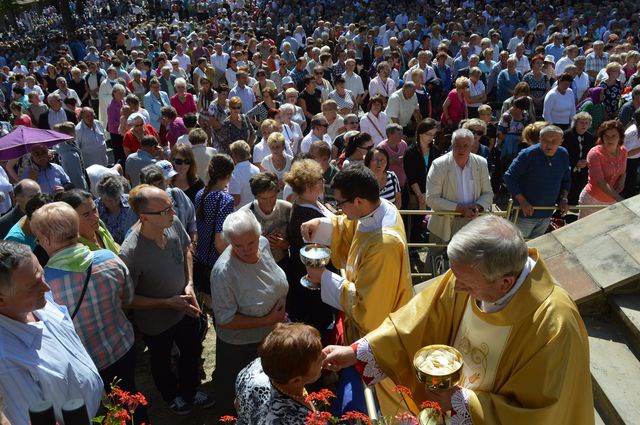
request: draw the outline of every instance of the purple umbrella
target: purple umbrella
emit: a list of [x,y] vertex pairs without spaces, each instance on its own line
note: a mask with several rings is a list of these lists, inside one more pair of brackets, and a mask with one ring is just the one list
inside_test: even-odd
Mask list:
[[5,136],[0,138],[0,160],[10,160],[19,158],[23,155],[30,152],[32,145],[43,144],[48,147],[54,146],[59,143],[73,139],[70,135],[50,130],[39,129],[22,126],[19,126]]

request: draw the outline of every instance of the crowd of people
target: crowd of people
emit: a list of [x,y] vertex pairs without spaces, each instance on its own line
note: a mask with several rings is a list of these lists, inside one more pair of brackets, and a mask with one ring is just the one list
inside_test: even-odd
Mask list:
[[[384,344],[415,345],[397,342],[387,315],[400,309],[402,319],[429,296],[437,297],[455,311],[454,330],[463,311],[455,290],[476,299],[483,315],[507,309],[516,289],[531,284],[526,276],[544,265],[536,253],[522,253],[521,241],[540,236],[550,228],[551,217],[565,218],[571,206],[606,206],[638,194],[638,166],[640,165],[640,21],[635,4],[620,4],[618,9],[572,2],[484,3],[469,0],[425,5],[405,2],[168,1],[84,2],[84,21],[73,34],[60,29],[64,20],[54,8],[22,13],[16,33],[25,39],[0,40],[0,119],[2,132],[19,126],[55,130],[72,138],[51,147],[34,144],[26,155],[3,162],[0,169],[0,339],[11,347],[2,362],[14,362],[17,372],[0,365],[0,392],[7,417],[14,424],[27,423],[29,404],[50,395],[60,416],[60,404],[74,396],[84,399],[90,414],[97,412],[99,393],[118,376],[122,389],[136,392],[136,333],[148,348],[154,384],[174,414],[187,415],[195,408],[218,406],[222,414],[238,412],[245,424],[285,415],[291,424],[314,408],[300,397],[305,385],[318,386],[324,381],[317,367],[322,364],[334,370],[354,364],[360,373],[382,370],[374,381],[382,410],[400,402],[389,388],[407,378],[386,363],[403,354],[391,353]],[[436,290],[412,301],[407,242],[435,242],[439,247],[430,248],[429,257],[449,255],[454,278],[449,273]],[[461,250],[481,250],[468,239],[489,232],[513,241],[503,277],[482,268],[474,280]],[[215,395],[200,391],[202,342],[212,321],[216,333]],[[306,243],[315,240],[333,248],[329,268],[306,268],[297,254]],[[508,407],[510,394],[523,406],[524,416],[534,406],[518,396],[517,383],[492,405],[501,421],[521,421]],[[490,401],[461,391],[452,395],[475,424]],[[511,197],[519,209],[515,225],[480,217]],[[34,334],[33,323],[42,322],[43,350],[27,365],[22,357],[29,344],[23,333]],[[403,221],[398,210],[447,212]],[[469,391],[493,393],[495,374],[482,385],[464,385]],[[562,396],[538,417],[554,414],[572,400]],[[579,318],[570,342],[586,350]],[[483,292],[474,287],[503,278],[501,289]],[[335,345],[321,353],[323,344],[353,344],[357,359]],[[449,327],[438,333],[445,343],[461,344]],[[566,296],[552,291],[554,300],[567,308],[562,319],[571,320]],[[302,277],[321,283],[321,291],[311,291],[299,283]],[[288,350],[296,352],[291,370],[283,370]],[[149,420],[147,409],[136,411],[137,422]],[[432,317],[406,332],[420,332]],[[87,372],[80,378],[69,371],[76,367]],[[47,386],[31,385],[27,373]],[[255,387],[267,388],[275,404]],[[488,235],[480,243],[500,245]],[[596,208],[579,209],[580,219]]]

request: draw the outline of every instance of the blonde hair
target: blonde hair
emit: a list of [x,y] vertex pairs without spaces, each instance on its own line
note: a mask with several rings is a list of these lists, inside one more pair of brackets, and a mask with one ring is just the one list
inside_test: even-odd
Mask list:
[[237,96],[234,96],[229,99],[229,107],[235,107],[237,106],[242,107],[242,102],[241,98]]
[[549,123],[544,121],[539,121],[528,125],[525,127],[522,134],[523,140],[526,144],[533,145],[539,143],[540,137],[540,133],[543,128],[549,125]]
[[265,137],[268,138],[268,137],[271,133],[278,132],[280,129],[278,124],[276,120],[270,119],[265,119],[260,125],[261,134]]
[[237,140],[229,145],[230,152],[234,160],[243,161],[251,157],[251,148],[247,142],[243,140]]
[[467,77],[461,76],[463,77],[458,77],[455,81],[455,85],[456,89],[461,89],[468,88],[469,86],[469,80]]
[[38,238],[46,237],[56,242],[72,241],[78,237],[79,229],[79,218],[74,208],[65,202],[54,202],[49,204],[44,205],[34,212],[30,220],[30,224],[31,228]]
[[619,63],[615,62],[612,62],[606,65],[605,71],[607,74],[611,74],[613,72],[620,72],[621,70],[621,66]]
[[275,145],[282,144],[286,143],[283,134],[279,132],[273,132],[268,136],[267,141],[267,145],[271,148],[275,147]]

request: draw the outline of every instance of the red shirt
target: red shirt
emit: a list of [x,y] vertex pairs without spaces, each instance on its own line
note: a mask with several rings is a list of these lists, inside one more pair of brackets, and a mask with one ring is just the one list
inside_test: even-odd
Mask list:
[[32,127],[32,122],[31,118],[27,115],[26,114],[22,114],[22,115],[14,120],[14,126],[18,126],[21,125],[27,127]]
[[[140,147],[141,144],[139,139],[132,132],[132,130],[128,130],[125,135],[123,139],[123,147],[128,149],[132,153],[136,152]],[[150,135],[154,136],[159,141],[159,136],[156,130],[150,125],[143,125],[145,135]]]

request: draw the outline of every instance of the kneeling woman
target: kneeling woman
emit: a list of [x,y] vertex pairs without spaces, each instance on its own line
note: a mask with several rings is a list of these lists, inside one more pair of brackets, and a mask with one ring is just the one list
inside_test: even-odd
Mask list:
[[256,359],[240,372],[236,381],[238,423],[251,425],[276,423],[287,424],[303,424],[314,407],[305,401],[307,394],[305,386],[320,378],[323,356],[319,331],[310,326],[296,323],[278,324],[259,347],[260,358]]
[[257,357],[258,344],[272,331],[274,325],[285,320],[285,303],[288,287],[285,273],[276,263],[271,253],[268,239],[261,236],[261,226],[250,211],[240,210],[229,215],[223,223],[223,237],[229,245],[219,257],[211,273],[211,290],[217,337],[216,346],[216,357],[215,386],[218,397],[219,413],[224,414],[233,414],[233,384],[239,371]]

